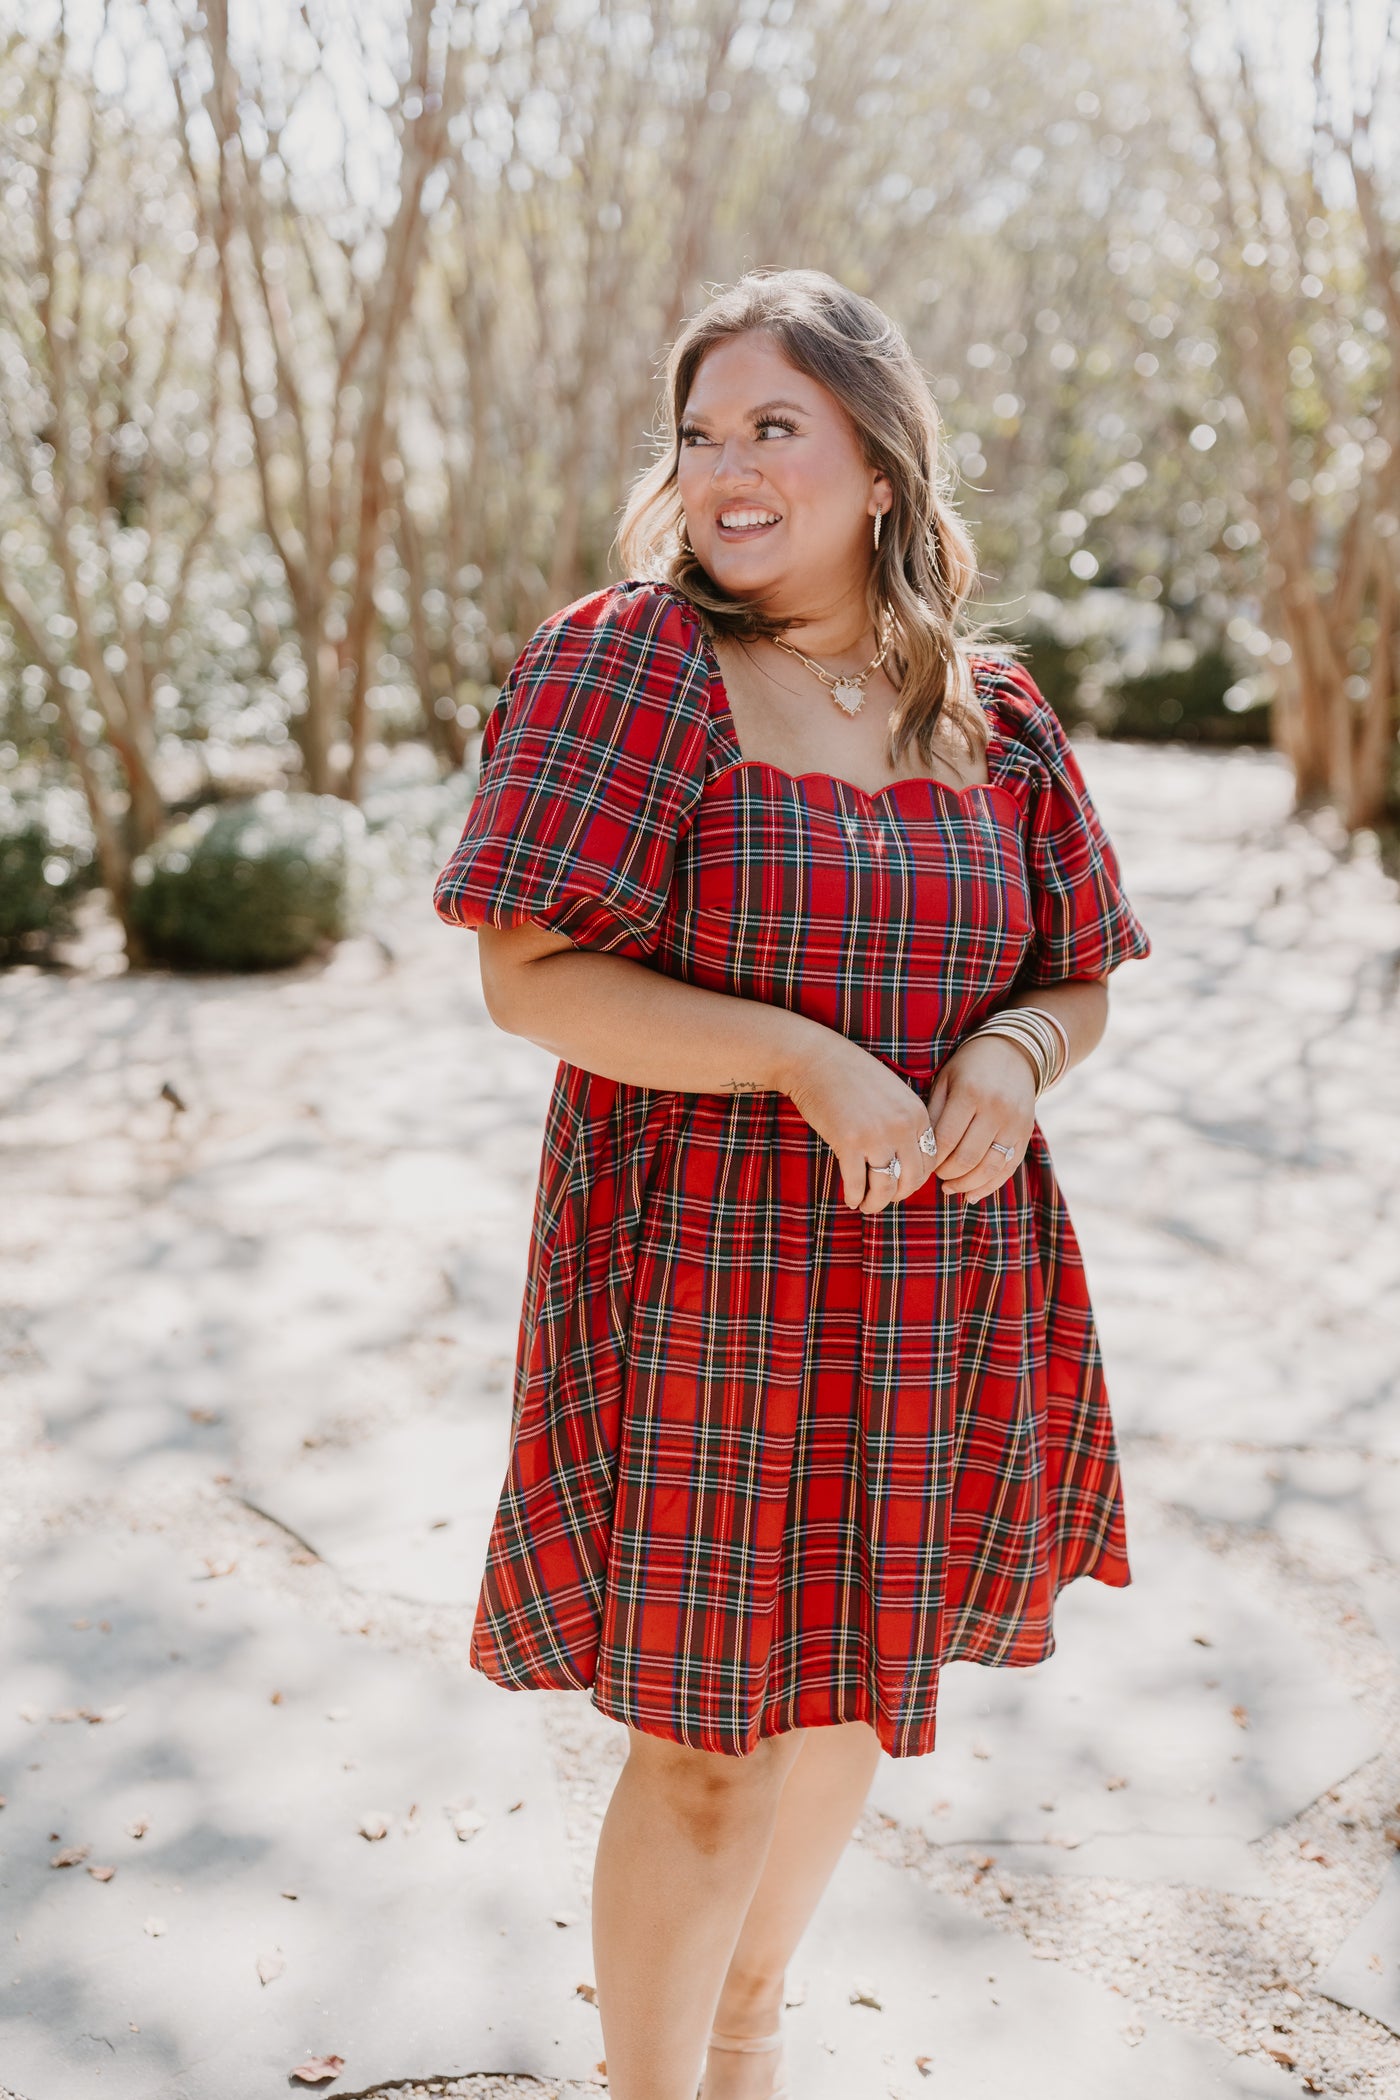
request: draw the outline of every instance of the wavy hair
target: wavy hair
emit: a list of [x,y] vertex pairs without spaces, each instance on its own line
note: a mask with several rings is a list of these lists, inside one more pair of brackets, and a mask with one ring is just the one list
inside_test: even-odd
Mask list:
[[775,638],[792,625],[722,591],[685,540],[678,484],[678,427],[700,363],[712,345],[749,332],[767,333],[791,365],[827,388],[847,412],[869,466],[887,475],[894,492],[867,577],[867,608],[877,636],[888,614],[893,629],[886,667],[901,696],[891,719],[889,757],[895,765],[911,742],[925,767],[933,767],[935,728],[943,715],[978,756],[985,750],[987,725],[973,682],[970,658],[994,631],[967,623],[963,609],[980,576],[973,542],[950,497],[956,472],[943,449],[941,420],[931,387],[902,333],[879,306],[818,269],[763,269],[746,273],[684,324],[669,352],[656,430],[658,457],[637,476],[624,503],[615,544],[626,574],[667,582],[691,602],[711,637]]

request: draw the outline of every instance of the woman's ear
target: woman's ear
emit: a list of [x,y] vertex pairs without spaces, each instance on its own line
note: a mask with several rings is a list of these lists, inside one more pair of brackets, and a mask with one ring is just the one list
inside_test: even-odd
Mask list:
[[875,475],[872,493],[878,507],[887,512],[892,504],[894,496],[893,486],[888,476],[878,470]]

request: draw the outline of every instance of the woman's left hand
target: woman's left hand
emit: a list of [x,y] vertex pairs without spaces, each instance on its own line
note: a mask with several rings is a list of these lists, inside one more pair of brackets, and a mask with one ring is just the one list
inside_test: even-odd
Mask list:
[[[1035,1123],[1035,1079],[1028,1057],[1004,1037],[971,1038],[948,1058],[926,1100],[938,1145],[933,1170],[947,1188],[973,1202],[982,1200],[1009,1178],[1022,1160]],[[994,1142],[1012,1147],[1012,1157],[992,1148]]]

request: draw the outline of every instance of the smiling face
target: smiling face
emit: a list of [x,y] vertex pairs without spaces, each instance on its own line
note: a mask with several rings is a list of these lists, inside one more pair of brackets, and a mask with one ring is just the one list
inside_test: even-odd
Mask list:
[[863,589],[873,558],[872,526],[875,510],[888,508],[893,491],[887,478],[866,464],[855,429],[841,403],[824,385],[793,367],[770,335],[754,332],[724,339],[704,353],[679,420],[678,486],[687,538],[713,581],[736,599],[760,597],[776,611],[792,610],[799,603],[833,604]]

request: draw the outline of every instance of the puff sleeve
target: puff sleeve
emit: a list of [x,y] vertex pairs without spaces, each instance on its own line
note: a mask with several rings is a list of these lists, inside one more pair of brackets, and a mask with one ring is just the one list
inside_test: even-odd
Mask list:
[[1024,667],[1014,662],[996,666],[997,700],[1015,738],[1030,755],[1025,820],[1025,846],[1032,901],[1033,937],[1017,979],[1018,988],[1039,988],[1067,980],[1104,976],[1125,961],[1147,956],[1151,942],[1124,892],[1118,858],[1091,797],[1075,753],[1061,723]]
[[655,951],[671,890],[677,844],[693,818],[703,785],[709,732],[708,679],[695,622],[667,587],[634,579],[593,593],[545,620],[519,655],[483,730],[478,785],[460,841],[434,884],[433,906],[443,921],[472,929],[534,920],[568,936],[579,947],[642,957]]

